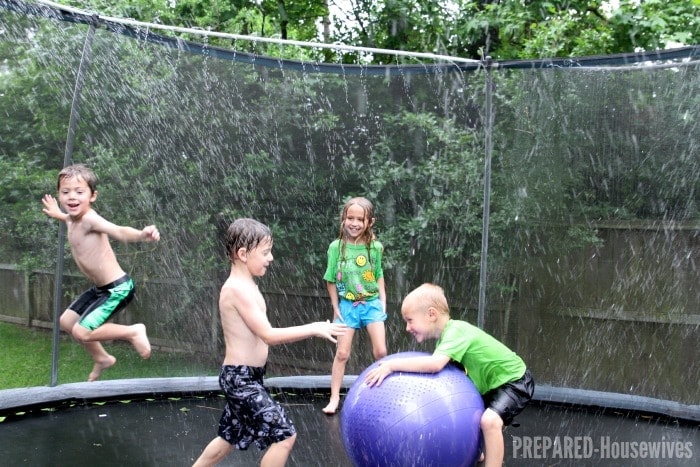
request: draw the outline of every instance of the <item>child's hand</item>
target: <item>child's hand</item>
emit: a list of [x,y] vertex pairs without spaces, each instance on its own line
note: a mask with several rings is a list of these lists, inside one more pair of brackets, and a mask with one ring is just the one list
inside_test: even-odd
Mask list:
[[390,367],[386,362],[379,362],[378,366],[369,371],[365,378],[365,383],[370,387],[375,386],[379,386],[387,376],[389,376],[393,371]]
[[46,193],[42,199],[43,206],[45,207],[41,210],[48,216],[55,219],[64,219],[65,215],[60,209],[58,203],[54,197]]
[[158,230],[153,224],[142,229],[142,237],[144,241],[149,242],[159,241],[160,238],[160,234]]
[[338,324],[327,321],[325,322],[320,322],[316,323],[317,331],[317,336],[325,338],[334,343],[338,343],[334,336],[344,335],[348,327],[344,324]]

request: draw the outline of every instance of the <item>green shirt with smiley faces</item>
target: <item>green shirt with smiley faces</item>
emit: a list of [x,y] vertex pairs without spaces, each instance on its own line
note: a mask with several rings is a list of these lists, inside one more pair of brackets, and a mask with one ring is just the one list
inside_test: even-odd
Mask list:
[[383,276],[382,261],[383,245],[377,240],[372,241],[369,250],[366,244],[348,244],[337,239],[329,245],[327,254],[328,258],[327,268],[323,278],[328,282],[335,283],[340,298],[355,302],[372,300],[379,297],[379,288],[377,282]]

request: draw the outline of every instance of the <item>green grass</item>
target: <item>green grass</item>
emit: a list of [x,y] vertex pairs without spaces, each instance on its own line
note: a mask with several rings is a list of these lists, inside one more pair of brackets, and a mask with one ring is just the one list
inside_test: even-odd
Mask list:
[[[51,385],[52,352],[53,335],[51,330],[36,329],[0,321],[0,389]],[[181,353],[170,353],[154,350],[150,359],[143,361],[129,344],[119,342],[105,343],[105,348],[117,358],[117,364],[103,372],[101,380],[131,378],[193,376],[199,375],[214,376],[219,372],[218,363],[205,362],[190,355]],[[62,331],[59,344],[58,384],[86,381],[88,375],[92,368],[92,361],[84,349]]]

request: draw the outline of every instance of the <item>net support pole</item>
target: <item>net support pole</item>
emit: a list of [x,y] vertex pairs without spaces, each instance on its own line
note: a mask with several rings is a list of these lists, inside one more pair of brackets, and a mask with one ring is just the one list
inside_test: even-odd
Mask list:
[[[57,386],[58,377],[59,340],[60,334],[60,316],[62,312],[62,296],[66,227],[65,222],[59,222],[58,242],[56,268],[54,287],[53,339],[52,350],[52,361],[50,386]],[[76,78],[76,82],[73,95],[65,149],[63,167],[71,165],[76,129],[79,119],[79,111],[80,101],[84,80],[84,75],[89,65],[92,45],[96,28],[94,22],[90,24],[85,41],[81,59]]]
[[483,330],[485,324],[486,294],[488,272],[487,267],[490,214],[491,168],[492,146],[492,135],[494,118],[492,104],[493,83],[490,56],[483,61],[486,76],[485,83],[484,128],[485,154],[483,186],[483,207],[482,236],[479,289],[479,295],[477,321],[477,326]]

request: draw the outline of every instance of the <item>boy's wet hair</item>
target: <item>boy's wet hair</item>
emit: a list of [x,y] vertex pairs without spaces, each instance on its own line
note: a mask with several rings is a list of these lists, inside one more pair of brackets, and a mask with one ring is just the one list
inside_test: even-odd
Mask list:
[[92,193],[96,191],[98,180],[94,172],[89,168],[83,164],[73,164],[65,167],[60,171],[58,175],[57,190],[60,190],[61,182],[65,179],[79,178],[86,182]]
[[272,233],[269,227],[262,223],[256,220],[248,218],[240,218],[231,223],[227,230],[226,234],[225,243],[227,256],[232,259],[235,252],[244,247],[248,251],[255,249],[260,243],[267,239],[272,240]]

